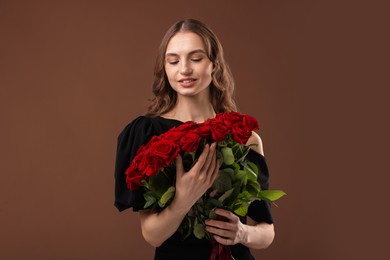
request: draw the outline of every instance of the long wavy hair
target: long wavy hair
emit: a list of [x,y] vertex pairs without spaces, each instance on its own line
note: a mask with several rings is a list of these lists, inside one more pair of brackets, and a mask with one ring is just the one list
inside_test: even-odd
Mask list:
[[225,112],[238,111],[234,99],[234,80],[232,74],[228,65],[224,58],[222,46],[214,33],[206,25],[199,21],[194,19],[185,19],[177,22],[169,28],[161,42],[156,60],[154,72],[154,80],[152,88],[153,95],[149,100],[151,103],[146,114],[148,116],[155,116],[163,114],[170,111],[175,105],[177,100],[177,94],[170,85],[164,68],[165,56],[167,46],[171,38],[179,32],[191,32],[195,33],[201,37],[206,47],[206,54],[215,67],[212,73],[212,81],[209,87],[210,93],[210,101],[216,113]]

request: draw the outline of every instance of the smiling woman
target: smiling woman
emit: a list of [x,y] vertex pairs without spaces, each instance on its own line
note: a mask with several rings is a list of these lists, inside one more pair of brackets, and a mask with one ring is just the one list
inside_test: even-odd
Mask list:
[[197,99],[208,101],[209,99],[209,93],[208,88],[212,80],[213,63],[209,59],[206,54],[205,47],[201,37],[194,33],[190,32],[180,32],[170,39],[166,52],[165,70],[171,87],[172,87],[179,97],[177,101],[180,101],[187,96],[198,96]]
[[[186,19],[176,23],[168,30],[161,43],[156,62],[151,104],[146,115],[138,117],[126,126],[119,136],[115,172],[116,181],[115,194],[115,206],[121,211],[132,207],[134,211],[139,211],[142,231],[145,240],[156,248],[155,259],[194,259],[198,260],[207,259],[218,254],[213,250],[221,245],[229,249],[224,259],[246,260],[253,259],[249,248],[259,249],[268,247],[272,243],[274,235],[273,221],[269,204],[263,201],[255,201],[249,205],[247,217],[239,217],[231,212],[221,208],[215,210],[216,217],[201,224],[200,230],[206,230],[213,237],[213,245],[209,240],[200,238],[195,234],[189,234],[185,240],[179,230],[186,216],[190,216],[193,205],[209,190],[217,176],[220,164],[217,155],[216,142],[205,146],[199,158],[193,166],[185,172],[181,155],[177,155],[174,194],[169,205],[159,211],[145,209],[144,190],[129,190],[126,185],[125,172],[133,160],[138,150],[153,138],[181,125],[187,127],[184,123],[189,121],[201,123],[215,117],[220,113],[237,111],[233,97],[234,83],[230,70],[224,59],[222,46],[213,32],[201,22],[193,19]],[[257,148],[249,149],[248,158],[259,168],[258,181],[263,189],[268,189],[268,170],[264,156],[261,138],[253,131],[249,141],[257,143]]]
[[[199,21],[191,19],[187,19],[178,22],[169,28],[161,42],[156,60],[154,72],[153,95],[151,104],[148,110],[147,116],[162,115],[170,111],[176,104],[177,98],[177,94],[170,84],[176,80],[183,80],[186,78],[193,78],[195,75],[189,75],[185,70],[191,70],[198,60],[203,65],[211,61],[211,81],[209,85],[210,102],[217,113],[227,111],[237,111],[233,97],[234,89],[234,81],[229,67],[224,58],[223,48],[215,34],[205,25]],[[179,69],[184,69],[184,73],[177,79],[171,77],[175,63],[178,65],[176,72],[180,74]]]

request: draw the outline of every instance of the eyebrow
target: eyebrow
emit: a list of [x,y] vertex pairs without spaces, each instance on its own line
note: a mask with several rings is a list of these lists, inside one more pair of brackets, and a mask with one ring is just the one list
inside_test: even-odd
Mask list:
[[[189,55],[191,55],[195,53],[202,53],[206,55],[205,51],[201,49],[197,49],[195,50],[194,50],[190,52],[189,51]],[[165,57],[170,56],[178,56],[178,54],[174,53],[166,53]]]

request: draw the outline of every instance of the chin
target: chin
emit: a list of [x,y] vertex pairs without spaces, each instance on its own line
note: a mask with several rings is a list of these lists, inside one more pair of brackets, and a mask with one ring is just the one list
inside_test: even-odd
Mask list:
[[201,93],[200,92],[188,91],[180,91],[182,92],[177,92],[178,96],[187,97],[195,97],[201,95]]
[[179,95],[183,96],[190,97],[196,96],[202,93],[208,89],[208,87],[205,88],[200,90],[197,88],[191,87],[193,88],[184,88],[180,86],[179,88],[174,88],[175,92]]

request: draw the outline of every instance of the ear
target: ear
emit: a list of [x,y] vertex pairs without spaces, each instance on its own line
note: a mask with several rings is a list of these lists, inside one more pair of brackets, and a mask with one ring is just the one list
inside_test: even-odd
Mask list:
[[213,63],[213,67],[212,72],[215,72],[217,69],[217,67],[215,63]]

